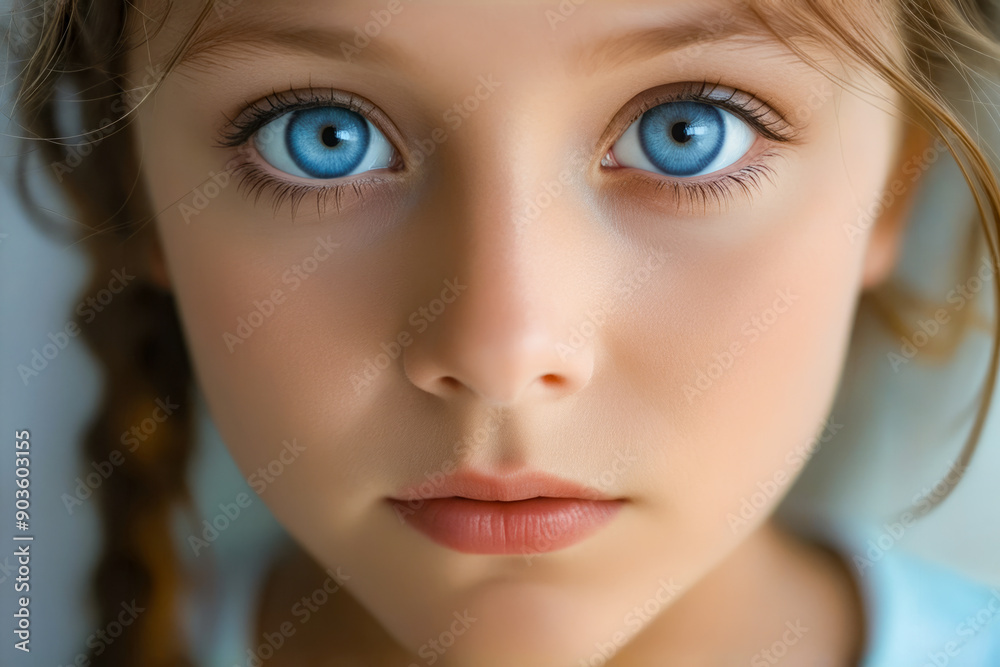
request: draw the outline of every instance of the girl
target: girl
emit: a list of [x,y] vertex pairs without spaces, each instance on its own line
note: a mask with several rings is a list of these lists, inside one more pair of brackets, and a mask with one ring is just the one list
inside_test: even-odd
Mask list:
[[[871,554],[856,530],[817,523],[795,529],[776,520],[773,512],[811,454],[836,425],[829,413],[838,390],[862,295],[907,337],[930,319],[953,333],[974,309],[922,311],[889,281],[923,177],[922,156],[948,151],[964,170],[980,222],[968,244],[956,220],[948,241],[969,260],[959,275],[998,267],[1000,190],[978,127],[993,109],[964,116],[954,100],[978,98],[997,75],[996,5],[968,0],[660,0],[462,3],[367,0],[113,2],[48,2],[19,79],[18,116],[78,208],[97,288],[120,265],[137,275],[106,315],[81,329],[106,369],[106,390],[84,454],[102,461],[157,398],[171,397],[179,407],[99,490],[105,538],[94,589],[106,621],[132,596],[147,610],[121,638],[87,657],[96,664],[156,666],[194,663],[178,618],[187,569],[253,499],[245,495],[173,534],[173,510],[185,502],[194,379],[237,465],[303,551],[277,561],[247,617],[254,638],[241,664],[526,666],[625,665],[1000,665],[1000,623],[989,623],[1000,599],[989,587],[890,550]],[[942,484],[886,525],[903,532],[945,497],[968,466],[985,418],[997,370],[996,339],[968,444]],[[66,159],[84,137],[90,153],[75,167]]]

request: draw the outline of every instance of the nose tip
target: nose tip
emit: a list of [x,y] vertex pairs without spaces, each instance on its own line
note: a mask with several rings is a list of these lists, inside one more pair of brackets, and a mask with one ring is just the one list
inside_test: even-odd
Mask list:
[[[491,406],[510,406],[526,401],[552,400],[572,394],[586,386],[593,372],[593,357],[586,348],[568,354],[560,348],[553,336],[529,331],[532,324],[522,317],[521,326],[508,324],[504,331],[493,328],[486,322],[443,322],[435,341],[409,349],[403,360],[404,370],[411,383],[426,392],[442,398],[474,397]],[[488,335],[476,335],[477,330]]]

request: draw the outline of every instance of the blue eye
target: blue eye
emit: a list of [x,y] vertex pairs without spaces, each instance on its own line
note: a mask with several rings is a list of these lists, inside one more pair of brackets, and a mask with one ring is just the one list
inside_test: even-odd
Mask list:
[[644,169],[676,177],[689,177],[709,174],[731,165],[743,157],[754,143],[756,132],[735,115],[713,105],[690,101],[679,101],[659,105],[647,111],[629,127],[612,148],[612,154],[620,166]]
[[254,143],[261,156],[273,167],[289,174],[305,178],[328,179],[359,174],[370,170],[390,167],[395,151],[382,133],[360,114],[344,107],[326,106],[291,111],[267,123],[254,134]]

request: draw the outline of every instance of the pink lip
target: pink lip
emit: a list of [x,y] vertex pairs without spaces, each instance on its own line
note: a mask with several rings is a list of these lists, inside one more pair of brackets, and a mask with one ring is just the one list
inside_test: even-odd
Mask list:
[[437,543],[463,553],[478,554],[533,554],[550,552],[578,543],[612,520],[624,504],[624,500],[604,496],[587,487],[539,473],[526,473],[503,477],[497,477],[465,471],[408,488],[396,498],[389,499],[396,507],[397,514],[407,523]]

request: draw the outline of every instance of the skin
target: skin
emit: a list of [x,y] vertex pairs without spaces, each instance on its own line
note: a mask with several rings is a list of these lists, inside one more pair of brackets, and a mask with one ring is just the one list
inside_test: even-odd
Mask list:
[[[135,124],[162,253],[152,260],[176,295],[200,386],[234,460],[248,477],[278,457],[284,440],[295,439],[305,450],[264,488],[262,499],[308,554],[278,565],[267,589],[258,632],[295,619],[286,611],[331,568],[346,573],[345,588],[269,664],[338,664],[333,656],[366,655],[372,664],[430,664],[419,649],[466,611],[476,619],[435,664],[552,666],[590,664],[597,643],[625,644],[611,664],[746,664],[798,618],[811,630],[788,651],[788,664],[852,664],[864,644],[862,610],[849,571],[830,551],[782,531],[770,518],[788,483],[744,525],[734,528],[729,517],[775,473],[798,474],[786,457],[819,434],[836,392],[859,295],[884,279],[894,263],[909,193],[851,240],[844,232],[892,181],[922,139],[907,132],[891,104],[845,90],[768,39],[729,39],[625,59],[620,48],[597,58],[580,54],[613,38],[689,19],[715,21],[735,3],[682,0],[590,1],[553,26],[545,2],[409,3],[351,63],[338,59],[340,37],[312,42],[300,35],[278,49],[258,38],[202,50],[174,70],[138,111]],[[236,185],[203,189],[235,156],[255,153],[217,146],[220,128],[254,99],[309,85],[353,92],[377,105],[380,128],[400,154],[403,170],[338,179],[343,183],[369,181],[359,197],[351,187],[323,210],[309,194],[295,212],[265,191],[256,202]],[[384,498],[449,466],[501,474],[527,467],[586,484],[605,475],[600,491],[629,502],[612,523],[579,544],[546,555],[472,556],[441,547],[401,522]],[[796,141],[779,145],[762,137],[728,173],[769,153],[770,178],[721,202],[688,199],[663,184],[678,180],[633,168],[602,169],[601,160],[638,112],[646,90],[709,79],[750,93],[796,121]],[[386,3],[245,0],[207,22],[206,30],[244,28],[246,22],[352,31]],[[197,12],[197,3],[181,0],[157,37],[131,55],[133,77],[164,58]],[[455,130],[441,114],[474,92],[482,75],[500,83]],[[467,288],[419,333],[410,318],[455,279]],[[223,338],[277,288],[285,297],[244,341]],[[358,392],[355,379],[402,332],[412,333],[411,343]],[[656,595],[663,579],[679,589],[634,631],[624,622],[631,610]],[[708,388],[692,394],[698,375],[739,342],[744,348]],[[298,282],[285,278],[315,252],[318,237],[339,245]],[[894,98],[883,85],[817,51],[836,73]],[[614,311],[582,341],[571,336],[602,303]],[[413,146],[445,126],[447,139],[421,162]],[[746,333],[785,293],[783,312],[754,338]],[[537,218],[519,226],[529,201],[549,201]],[[333,59],[287,46],[325,43]],[[480,429],[486,434],[456,456],[452,446]],[[568,168],[560,195],[537,199]],[[627,297],[614,287],[630,275],[636,287]],[[191,215],[195,192],[201,190],[208,202]]]

